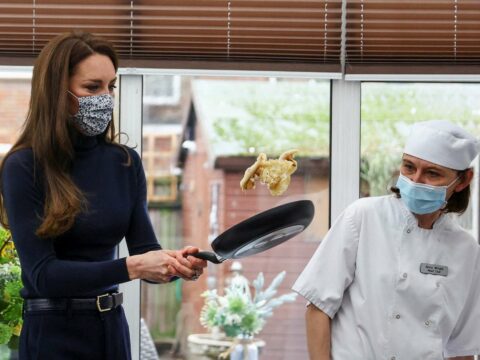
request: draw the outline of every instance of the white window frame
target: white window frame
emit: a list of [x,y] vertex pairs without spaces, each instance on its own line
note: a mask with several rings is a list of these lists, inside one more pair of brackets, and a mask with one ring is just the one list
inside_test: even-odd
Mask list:
[[[332,80],[331,89],[331,133],[330,144],[331,148],[330,203],[330,223],[350,204],[360,197],[360,183],[361,95],[361,81],[413,81],[444,82],[449,81],[466,82],[465,76],[396,76],[374,77],[355,75],[342,79],[341,74],[295,73],[199,70],[171,70],[165,71],[144,69],[126,68],[119,70],[121,82],[120,97],[120,129],[128,134],[131,142],[137,146],[137,150],[141,153],[142,131],[142,76],[152,74],[170,74],[194,76],[239,76],[286,77],[328,79]],[[132,358],[136,360],[140,359],[140,285],[139,280],[120,286],[126,297],[125,308],[130,328],[130,332],[132,347]],[[478,234],[479,219],[478,203],[474,210],[476,229]],[[120,248],[120,256],[127,256],[126,248],[124,244]],[[478,196],[478,189],[479,185],[477,168],[477,180],[473,196]],[[480,83],[480,77],[470,77],[469,81]]]
[[[180,75],[171,75],[170,78],[172,82],[172,94],[167,96],[157,96],[145,95],[143,99],[144,105],[173,105],[178,104],[180,100],[181,90],[181,79]],[[159,77],[162,74],[158,74]],[[146,94],[146,88],[144,90]],[[145,86],[146,87],[146,83]]]
[[[142,117],[143,75],[172,75],[187,76],[254,77],[309,78],[322,80],[341,79],[341,74],[336,73],[284,72],[238,71],[192,70],[171,70],[165,71],[154,69],[121,68],[118,72],[120,77],[120,130],[129,136],[129,145],[137,146],[136,150],[141,154],[142,134]],[[136,280],[119,286],[124,295],[124,307],[130,330],[130,337],[132,349],[132,360],[140,360],[140,282]],[[332,114],[343,118],[342,127],[335,130],[336,136],[336,141],[343,141],[341,145],[331,146],[339,149],[336,153],[337,159],[340,163],[352,158],[352,154],[340,150],[349,143],[342,140],[342,132],[352,125],[349,121],[350,112],[332,110]],[[335,200],[334,205],[339,201],[345,206],[356,198],[350,199],[354,194],[359,193],[359,187],[349,192],[350,197],[345,196],[345,190],[338,186],[331,194]],[[120,244],[119,253],[120,257],[128,256],[128,250],[124,241]],[[338,94],[354,94],[355,92],[346,83],[346,88]],[[338,169],[336,177],[331,177],[331,181],[341,181],[342,169]],[[354,161],[345,166],[351,169],[351,165]],[[354,137],[356,133],[352,131],[350,135]],[[359,177],[359,172],[352,178]],[[336,86],[340,90],[339,85],[332,84]],[[337,99],[337,105],[341,105]],[[342,207],[337,205],[336,209]],[[359,166],[359,159],[356,165]],[[360,121],[354,119],[353,122]],[[357,135],[359,140],[359,131]]]
[[480,156],[478,156],[474,165],[474,178],[472,181],[472,188],[471,186],[472,191],[471,195],[472,203],[472,229],[473,235],[480,243],[480,201],[477,200],[480,199],[480,173],[479,175],[480,167]]
[[330,222],[333,222],[348,205],[359,198],[360,194],[360,130],[361,82],[357,81],[333,80],[331,90],[332,101],[331,102],[331,135],[330,144],[331,148],[330,161],[331,166],[330,189]]
[[[120,94],[119,125],[119,131],[126,133],[128,136],[128,142],[122,137],[121,142],[135,148],[141,157],[142,151],[142,116],[143,76],[139,75],[120,75]],[[123,292],[125,301],[124,310],[129,324],[132,355],[132,360],[140,360],[140,313],[141,309],[140,294],[140,280],[135,280],[120,285],[119,289]],[[124,239],[119,246],[119,258],[128,256],[128,249]]]

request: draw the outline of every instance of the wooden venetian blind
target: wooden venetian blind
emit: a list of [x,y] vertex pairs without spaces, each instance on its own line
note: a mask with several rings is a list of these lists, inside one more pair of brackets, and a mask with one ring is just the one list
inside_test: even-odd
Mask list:
[[336,0],[166,0],[8,0],[0,2],[0,63],[14,63],[16,59],[34,58],[48,41],[57,34],[74,29],[83,29],[105,37],[113,42],[125,66],[150,67],[179,66],[188,67],[204,64],[199,67],[270,69],[325,71],[331,72],[340,71],[342,0]]
[[346,73],[395,73],[399,72],[412,73],[480,73],[480,0],[403,0],[391,1],[369,0],[348,0],[347,4]]

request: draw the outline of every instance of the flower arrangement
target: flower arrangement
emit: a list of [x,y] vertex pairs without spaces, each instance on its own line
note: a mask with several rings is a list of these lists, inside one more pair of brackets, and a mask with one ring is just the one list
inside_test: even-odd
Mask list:
[[22,324],[22,311],[23,301],[20,295],[20,290],[23,286],[21,280],[21,273],[19,260],[11,238],[10,232],[0,227],[0,345],[8,344],[9,348],[16,348],[18,345],[18,339]]
[[293,302],[298,294],[290,293],[274,298],[277,292],[278,287],[285,277],[286,272],[284,271],[277,275],[267,289],[263,292],[264,280],[263,272],[259,274],[256,280],[252,281],[255,292],[253,298],[248,287],[249,286],[240,286],[234,282],[225,289],[225,295],[219,295],[216,290],[208,290],[201,295],[206,299],[200,315],[200,323],[211,331],[215,328],[219,328],[224,331],[227,336],[232,337],[252,337],[260,332],[265,324],[267,318],[273,315],[273,309],[287,302]]

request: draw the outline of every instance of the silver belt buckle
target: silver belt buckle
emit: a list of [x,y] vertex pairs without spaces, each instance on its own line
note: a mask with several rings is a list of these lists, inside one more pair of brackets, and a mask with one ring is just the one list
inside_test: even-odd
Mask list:
[[110,296],[111,295],[107,293],[102,295],[97,296],[96,303],[97,308],[99,312],[104,312],[109,311],[113,308],[111,307],[103,309],[101,306],[100,301],[101,297],[102,298]]

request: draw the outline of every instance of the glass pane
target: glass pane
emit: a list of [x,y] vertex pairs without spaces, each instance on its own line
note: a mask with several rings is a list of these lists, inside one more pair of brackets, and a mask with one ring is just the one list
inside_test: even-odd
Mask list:
[[[12,69],[8,68],[5,70],[0,70],[0,163],[20,134],[20,130],[25,121],[29,105],[31,86],[31,70],[19,68]],[[3,233],[0,228],[0,262],[0,294],[4,295],[4,287],[6,283],[3,281],[9,277],[3,277],[7,271],[3,270],[9,268],[4,257],[5,253],[2,247]],[[13,359],[17,359],[18,355],[16,350],[11,351],[7,346],[0,345],[0,360]],[[0,299],[0,326],[4,325],[4,314],[12,314],[8,312],[2,313],[8,304]],[[18,337],[13,335],[9,343],[15,350],[18,346]],[[118,131],[118,101],[116,101],[114,114],[116,123],[115,126]],[[0,337],[5,340],[5,328],[2,327]],[[14,334],[19,334],[19,328],[14,328]],[[115,94],[118,100],[118,89],[116,89]]]
[[[205,302],[204,291],[216,289],[222,295],[229,284],[248,280],[250,292],[254,293],[252,283],[262,271],[267,287],[278,273],[286,271],[285,279],[279,284],[277,296],[288,292],[328,229],[329,183],[330,82],[310,79],[290,79],[224,77],[218,78],[181,76],[177,81],[174,77],[149,75],[144,78],[145,96],[153,97],[147,86],[154,84],[159,89],[170,88],[157,82],[179,82],[178,103],[166,104],[151,98],[144,102],[143,143],[143,160],[147,178],[149,211],[159,241],[163,248],[181,248],[189,244],[210,251],[210,243],[224,231],[253,215],[281,204],[300,199],[310,199],[315,203],[316,212],[312,224],[302,233],[282,245],[251,257],[243,258],[236,262],[228,260],[219,265],[209,263],[206,273],[196,282],[177,281],[166,285],[142,284],[142,316],[160,357],[168,359],[172,351],[180,359],[203,359],[208,351],[213,356],[233,343],[230,338],[223,338],[221,332],[227,328],[229,337],[235,335],[228,326],[218,329],[204,328],[200,322],[200,315]],[[261,340],[261,359],[294,359],[307,358],[304,318],[305,304],[304,299],[298,298],[292,303],[287,303],[276,309],[255,338]],[[284,151],[298,149],[295,159],[298,163],[298,169],[292,176],[288,189],[280,196],[272,196],[266,186],[257,181],[255,189],[241,190],[240,183],[246,169],[253,165],[260,153],[265,153],[268,159],[277,159]],[[142,353],[150,346],[143,343]]]
[[[362,83],[361,114],[361,192],[362,196],[374,196],[388,194],[391,186],[395,184],[398,176],[398,169],[402,155],[405,138],[408,134],[409,127],[413,122],[437,119],[449,120],[457,123],[475,135],[480,137],[480,108],[478,102],[480,91],[480,84],[404,83]],[[473,233],[478,239],[478,229],[474,225],[473,214],[478,214],[478,191],[473,193],[477,196],[470,203],[470,207],[459,219],[462,225]]]
[[30,94],[31,79],[27,77],[29,71],[25,71],[25,74],[19,74],[17,78],[10,76],[6,77],[6,75],[0,71],[0,161],[17,139],[21,127],[25,119],[28,109]]
[[[31,71],[25,70],[14,71],[10,70],[0,71],[0,163],[15,142],[20,133],[20,129],[24,122],[27,113],[30,98],[31,78]],[[0,298],[0,317],[1,335],[3,342],[7,330],[10,335],[10,329],[13,331],[14,335],[10,337],[9,346],[4,345],[0,345],[0,359],[18,358],[16,350],[11,351],[9,347],[16,348],[18,343],[19,327],[11,327],[18,321],[10,322],[9,318],[7,326],[7,317],[12,316],[17,319],[21,318],[21,312],[13,313],[5,312],[9,303]],[[4,246],[7,236],[0,225],[0,294],[3,296],[5,288],[20,279],[12,275],[11,266],[15,261],[9,256],[8,247]],[[10,283],[8,286],[5,279]],[[5,326],[8,327],[6,331]]]

